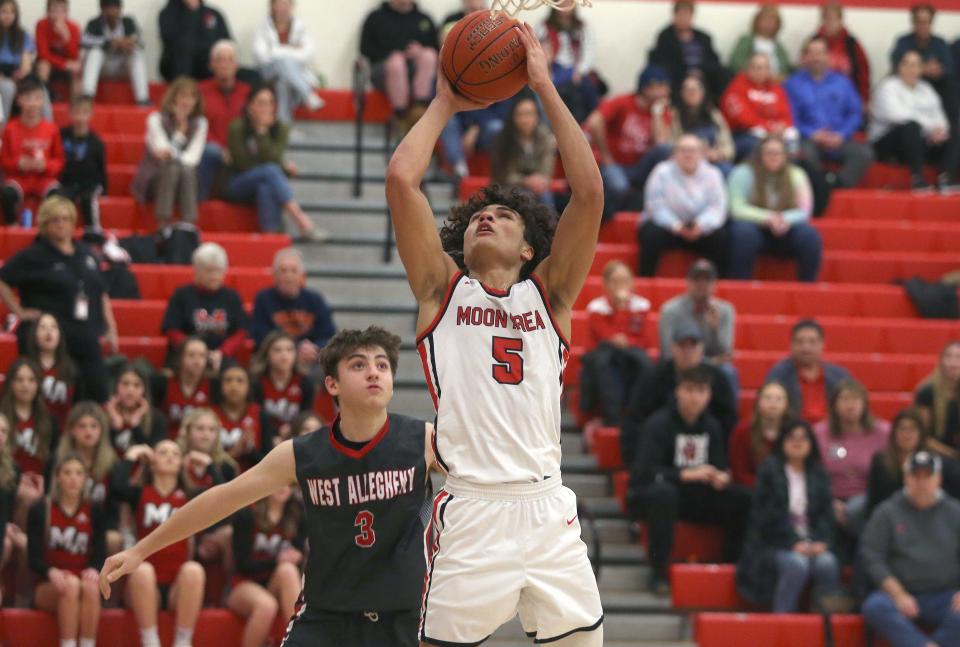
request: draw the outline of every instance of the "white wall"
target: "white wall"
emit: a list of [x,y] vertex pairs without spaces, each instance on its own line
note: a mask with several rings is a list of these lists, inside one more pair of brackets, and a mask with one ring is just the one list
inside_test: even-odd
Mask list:
[[[598,65],[616,92],[630,90],[657,33],[669,20],[671,3],[660,0],[594,0],[593,8],[584,10],[583,16],[593,25],[598,37]],[[315,68],[327,78],[329,87],[350,87],[350,65],[358,50],[359,31],[364,17],[380,0],[299,0],[298,13],[307,23],[318,45]],[[894,37],[908,29],[908,15],[905,9],[851,9],[847,10],[846,23],[864,45],[870,60],[874,83],[888,71],[887,56]],[[696,24],[711,34],[722,57],[726,58],[739,35],[748,29],[756,5],[752,3],[702,3],[697,6]],[[254,30],[265,14],[269,0],[210,0],[226,17],[234,36],[239,41],[243,62],[252,62],[250,39]],[[147,37],[151,76],[156,78],[159,53],[157,17],[166,0],[126,0],[126,10],[136,16]],[[784,29],[780,34],[789,51],[794,52],[818,24],[818,8],[809,6],[783,6]],[[960,12],[938,14],[935,25],[936,31],[951,41],[960,35]],[[438,21],[459,6],[459,0],[420,0],[420,7]],[[99,0],[72,0],[71,13],[81,25],[98,12]],[[45,9],[45,0],[20,0],[24,25],[32,27]],[[532,23],[543,19],[543,10],[525,14]]]

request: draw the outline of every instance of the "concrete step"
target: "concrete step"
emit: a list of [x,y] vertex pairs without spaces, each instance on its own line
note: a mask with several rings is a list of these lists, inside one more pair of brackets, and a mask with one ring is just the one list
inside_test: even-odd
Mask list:
[[[606,476],[601,474],[579,473],[569,473],[563,474],[563,479],[564,485],[571,489],[578,497],[590,497],[603,496],[609,493],[609,484]],[[564,454],[564,460],[568,461],[577,455],[572,456]]]
[[[387,230],[388,218],[385,211],[365,213],[346,213],[322,211],[312,211],[310,215],[313,221],[332,235],[339,238],[344,238],[358,236],[375,236],[382,240]],[[435,221],[438,228],[442,226],[444,218],[440,216],[435,216]]]
[[[299,121],[290,128],[289,141],[291,148],[299,147],[336,146],[354,146],[354,124],[350,122]],[[363,140],[365,145],[372,148],[383,147],[385,128],[383,124],[365,124]]]
[[349,304],[356,307],[371,306],[376,306],[383,303],[393,303],[402,304],[411,308],[411,317],[415,317],[415,300],[409,288],[405,278],[398,280],[387,280],[364,278],[353,279],[341,278],[308,278],[308,286],[321,292],[330,304],[342,305]]
[[598,583],[602,591],[617,592],[643,592],[650,574],[650,568],[646,565],[635,565],[603,564],[601,568]]
[[589,498],[585,501],[589,506],[595,517],[607,519],[623,519],[624,515],[620,507],[619,501],[611,497],[604,497],[602,498]]

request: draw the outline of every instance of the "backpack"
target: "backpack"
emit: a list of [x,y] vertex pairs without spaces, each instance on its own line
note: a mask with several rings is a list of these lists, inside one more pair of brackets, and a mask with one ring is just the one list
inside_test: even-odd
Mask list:
[[196,226],[190,223],[180,222],[164,228],[157,233],[157,241],[158,255],[163,263],[179,265],[191,265],[193,252],[200,246],[200,233]]

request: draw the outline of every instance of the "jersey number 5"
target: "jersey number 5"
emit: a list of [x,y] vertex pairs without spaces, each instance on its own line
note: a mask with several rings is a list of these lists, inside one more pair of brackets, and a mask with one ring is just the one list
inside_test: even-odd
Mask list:
[[356,545],[363,548],[369,548],[373,546],[376,540],[376,536],[373,528],[374,516],[369,510],[362,510],[357,513],[354,524],[359,530],[354,539]]
[[493,337],[492,342],[492,355],[495,361],[493,368],[493,377],[499,384],[518,385],[523,381],[523,358],[521,354],[523,350],[523,338],[515,338]]

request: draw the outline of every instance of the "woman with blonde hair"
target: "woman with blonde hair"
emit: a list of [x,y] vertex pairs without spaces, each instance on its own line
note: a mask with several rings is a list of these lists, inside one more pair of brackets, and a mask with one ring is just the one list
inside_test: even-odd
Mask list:
[[197,168],[206,142],[208,128],[202,97],[195,80],[181,76],[170,85],[163,99],[160,110],[150,114],[147,119],[146,150],[131,187],[131,192],[140,204],[155,200],[155,215],[159,226],[169,224],[172,219],[175,202],[180,206],[180,216],[183,221],[195,223],[198,216]]
[[733,49],[728,67],[735,72],[741,71],[754,53],[761,53],[766,54],[770,62],[773,74],[778,81],[789,75],[791,67],[787,51],[777,37],[783,24],[778,7],[774,4],[761,4],[758,9],[753,19],[751,32],[740,37]]
[[952,341],[945,345],[940,354],[938,364],[932,373],[918,385],[914,397],[914,401],[929,433],[928,443],[931,449],[946,457],[956,459],[960,456],[958,449],[960,445],[960,341]]

